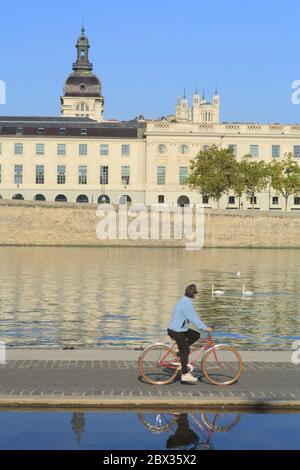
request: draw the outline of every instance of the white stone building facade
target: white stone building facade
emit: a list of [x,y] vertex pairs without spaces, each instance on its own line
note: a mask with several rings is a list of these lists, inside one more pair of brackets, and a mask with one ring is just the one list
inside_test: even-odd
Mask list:
[[[216,203],[189,189],[186,182],[191,159],[201,150],[214,144],[222,148],[231,147],[237,160],[250,153],[253,159],[269,162],[273,159],[280,159],[288,152],[293,153],[296,160],[300,158],[300,125],[292,125],[244,123],[220,123],[220,96],[216,90],[211,104],[195,93],[191,108],[186,98],[178,100],[175,114],[166,119],[156,120],[139,119],[123,122],[104,120],[104,100],[101,83],[92,70],[93,66],[89,61],[89,42],[83,29],[76,45],[77,59],[73,66],[73,72],[66,80],[61,101],[61,117],[0,117],[0,198],[5,199],[16,199],[87,203],[110,202],[117,205],[120,201],[147,204],[203,204],[207,207],[216,207]],[[268,187],[265,192],[256,195],[255,206],[256,210],[284,210],[284,200]],[[221,208],[234,209],[239,208],[237,199],[231,193],[221,199]],[[288,210],[300,210],[300,198],[296,195],[290,198]],[[252,208],[251,202],[245,196],[241,199],[243,209]]]

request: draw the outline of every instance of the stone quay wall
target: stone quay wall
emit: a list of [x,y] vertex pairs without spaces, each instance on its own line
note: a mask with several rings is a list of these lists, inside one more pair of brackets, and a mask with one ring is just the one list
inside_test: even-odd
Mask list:
[[[96,214],[98,205],[81,205],[69,203],[59,203],[16,201],[0,201],[0,246],[123,246],[146,247],[183,247],[188,240],[150,240],[119,240],[99,240],[96,233],[96,227],[100,219]],[[257,211],[215,210],[206,208],[204,218],[204,248],[300,248],[300,213],[263,212]],[[172,232],[173,218],[171,216],[171,234]]]

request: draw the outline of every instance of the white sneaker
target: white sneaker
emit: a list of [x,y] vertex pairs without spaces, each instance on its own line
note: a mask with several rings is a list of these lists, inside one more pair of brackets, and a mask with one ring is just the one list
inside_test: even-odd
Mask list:
[[170,365],[174,367],[177,367],[180,371],[181,369],[181,363],[179,362],[172,362]]
[[[180,362],[172,362],[170,365],[177,368],[178,371],[181,371],[182,367]],[[193,365],[189,364],[188,363],[188,368],[190,373],[193,372],[194,368]]]
[[181,381],[185,383],[196,384],[198,381],[199,380],[190,373],[186,373],[188,374],[182,374],[181,379]]

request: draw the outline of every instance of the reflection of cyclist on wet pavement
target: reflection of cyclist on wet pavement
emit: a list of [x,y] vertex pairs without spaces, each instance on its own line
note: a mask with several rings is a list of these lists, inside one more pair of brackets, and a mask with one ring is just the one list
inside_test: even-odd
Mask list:
[[188,413],[177,415],[176,420],[176,426],[177,424],[176,432],[168,438],[166,445],[166,449],[175,449],[181,447],[187,447],[193,445],[193,448],[196,447],[199,442],[199,438],[195,432],[190,429],[188,418]]

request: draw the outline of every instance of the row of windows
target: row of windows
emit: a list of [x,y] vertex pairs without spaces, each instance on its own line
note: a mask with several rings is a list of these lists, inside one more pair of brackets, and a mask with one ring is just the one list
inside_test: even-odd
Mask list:
[[[121,185],[130,185],[130,166],[121,166]],[[157,166],[157,185],[166,185],[166,166]],[[15,184],[23,184],[23,165],[14,165],[14,180]],[[57,168],[57,184],[66,184],[66,165],[59,165]],[[36,184],[44,184],[45,176],[45,169],[44,165],[36,165]],[[100,166],[100,184],[109,184],[109,166]],[[188,167],[179,167],[179,184],[184,186],[187,182],[188,174]],[[79,166],[79,184],[87,184],[87,180],[88,166]],[[0,166],[0,184],[1,182],[1,164]]]
[[[180,196],[177,201],[177,205],[181,207],[190,205],[190,199],[186,196]],[[98,199],[98,204],[109,204],[111,201],[108,195],[102,194]],[[123,195],[119,200],[119,204],[127,204],[132,202],[131,197],[127,195]],[[89,198],[85,195],[79,195],[76,200],[77,203],[89,203]],[[55,202],[68,202],[67,197],[61,194],[55,198]],[[34,198],[34,200],[39,201],[46,201],[46,197],[42,194],[37,194]],[[165,203],[165,195],[159,195],[157,201],[160,205]],[[231,205],[236,204],[236,199],[234,196],[230,196],[228,200],[228,204]],[[12,199],[15,200],[24,200],[24,196],[21,194],[15,194]],[[272,205],[279,205],[279,197],[272,197]],[[209,197],[203,196],[202,200],[202,204],[209,204]],[[294,205],[300,205],[300,197],[294,197]],[[257,205],[257,199],[258,198],[254,197],[254,204]],[[252,204],[252,198],[250,198],[250,204]],[[0,199],[2,199],[1,195]]]
[[[35,176],[36,184],[45,184],[45,169],[44,165],[36,165],[35,170]],[[78,184],[88,184],[88,170],[87,166],[79,166],[78,171]],[[109,184],[109,166],[100,166],[100,174],[99,181],[101,185],[105,185]],[[23,183],[23,165],[14,165],[14,183],[19,185]],[[130,166],[121,166],[121,184],[126,186],[130,184]],[[57,184],[66,184],[66,165],[58,165],[57,168]],[[0,167],[0,182],[1,184],[2,177],[1,164]]]
[[[66,128],[62,127],[58,129],[58,135],[63,136],[65,136],[67,132]],[[21,136],[24,134],[24,130],[23,127],[20,127],[16,128],[16,134],[17,136]],[[37,135],[45,135],[45,129],[44,127],[41,127],[37,128]],[[88,133],[88,129],[84,128],[81,128],[80,130],[80,134],[83,135],[87,135]],[[82,117],[89,117],[89,114],[81,114]],[[79,115],[80,114],[77,114],[77,118]],[[79,111],[79,109],[76,110]]]
[[[110,199],[107,195],[103,194],[98,198],[98,203],[101,204],[110,204]],[[77,204],[78,203],[88,203],[90,202],[88,196],[84,195],[79,195],[76,199]],[[132,202],[131,197],[127,195],[122,195],[119,201],[120,204],[127,204]],[[55,198],[55,202],[68,202],[68,200],[66,196],[62,194],[60,194]],[[37,194],[34,198],[35,201],[46,201],[46,197],[42,194]],[[23,200],[25,199],[23,195],[21,194],[16,194],[11,198],[14,200]],[[2,199],[2,196],[0,196],[0,199]],[[90,201],[93,202],[95,201]]]
[[[250,145],[249,151],[249,155],[250,155],[254,158],[259,158],[259,145],[253,144],[254,145]],[[279,145],[272,145],[272,158],[280,158],[282,153],[281,150],[281,146]],[[300,158],[300,145],[295,145],[293,148],[293,153],[295,158]],[[229,145],[229,150],[230,148],[235,158],[237,155],[237,145],[235,144],[233,145]]]
[[[14,155],[24,155],[24,143],[14,143]],[[57,155],[62,156],[67,155],[67,148],[66,144],[57,144]],[[88,144],[79,144],[78,149],[78,153],[80,156],[84,156],[88,155]],[[36,143],[36,155],[40,156],[45,155],[45,144],[41,143]],[[101,156],[109,156],[109,144],[101,144],[99,152]],[[126,144],[121,146],[121,156],[130,156],[131,152],[131,146]],[[2,152],[2,147],[0,142],[0,155]]]
[[[249,146],[249,154],[254,158],[259,158],[259,145],[254,144]],[[14,155],[24,155],[24,143],[14,143]],[[78,155],[83,156],[88,156],[88,144],[78,144]],[[101,144],[99,150],[100,156],[109,156],[110,152],[109,144]],[[57,144],[57,156],[65,156],[67,153],[67,148],[66,144]],[[272,145],[272,158],[280,158],[281,154],[281,145]],[[121,156],[131,156],[131,146],[127,144],[121,145]],[[41,143],[36,143],[36,155],[41,156],[45,155],[45,144]],[[293,148],[293,153],[296,158],[300,158],[300,145],[295,145]],[[186,144],[179,147],[179,151],[181,154],[185,154],[189,153],[189,148]],[[229,147],[236,158],[237,155],[237,144],[230,144]],[[158,152],[161,154],[165,153],[167,149],[166,145],[162,144],[158,146]],[[207,150],[210,146],[204,145],[202,150]],[[0,155],[2,152],[2,146],[0,142]]]
[[[254,158],[259,158],[259,145],[255,144],[251,144],[249,148],[249,154]],[[272,158],[280,158],[281,154],[281,145],[272,145]],[[300,145],[296,145],[293,147],[293,151],[295,158],[300,158]],[[179,153],[185,154],[190,152],[188,145],[183,145],[179,147]],[[162,154],[167,151],[167,145],[161,144],[157,147],[158,153]],[[237,156],[237,144],[231,144],[228,146],[232,152],[235,157]],[[208,150],[209,146],[205,145],[201,148],[204,150]]]

